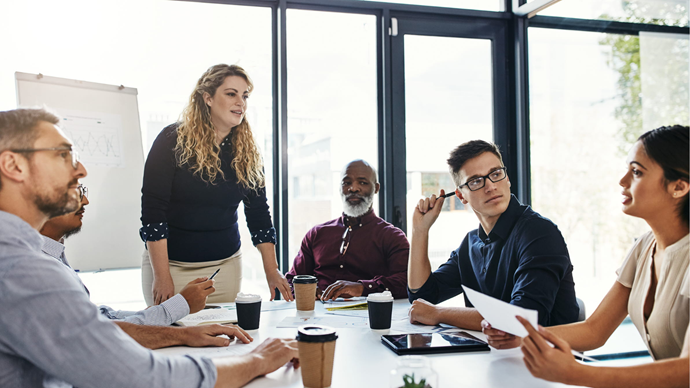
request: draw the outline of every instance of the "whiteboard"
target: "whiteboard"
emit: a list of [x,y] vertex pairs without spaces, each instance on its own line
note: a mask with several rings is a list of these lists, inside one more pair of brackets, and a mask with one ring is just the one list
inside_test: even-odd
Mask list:
[[58,114],[62,121],[61,127],[72,141],[88,173],[81,181],[88,189],[89,204],[86,208],[81,232],[70,237],[65,241],[67,259],[73,268],[80,271],[88,271],[140,267],[144,245],[137,232],[140,227],[141,188],[144,162],[136,89],[132,88],[16,72],[17,101],[20,107],[45,106]]

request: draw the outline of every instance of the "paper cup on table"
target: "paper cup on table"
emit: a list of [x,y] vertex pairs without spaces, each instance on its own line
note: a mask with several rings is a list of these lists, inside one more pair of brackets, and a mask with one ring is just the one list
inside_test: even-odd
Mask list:
[[235,301],[236,305],[238,324],[243,330],[254,330],[259,328],[261,305],[261,299],[260,295],[240,293],[238,293]]
[[298,275],[293,277],[292,281],[295,293],[296,307],[297,311],[310,311],[314,310],[317,284],[317,279],[315,276],[307,275]]
[[331,386],[332,375],[333,369],[335,344],[338,337],[334,329],[326,326],[314,325],[299,326],[297,337],[299,353],[301,374],[304,388],[326,388]]
[[392,296],[391,292],[385,291],[386,292],[369,294],[367,298],[370,328],[376,330],[389,329],[391,326],[392,311],[394,298]]

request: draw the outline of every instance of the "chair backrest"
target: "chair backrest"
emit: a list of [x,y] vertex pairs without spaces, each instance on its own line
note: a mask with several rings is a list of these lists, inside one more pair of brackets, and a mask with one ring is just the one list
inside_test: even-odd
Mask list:
[[577,320],[578,322],[583,321],[586,319],[586,314],[584,302],[580,298],[576,298],[579,308],[579,314]]

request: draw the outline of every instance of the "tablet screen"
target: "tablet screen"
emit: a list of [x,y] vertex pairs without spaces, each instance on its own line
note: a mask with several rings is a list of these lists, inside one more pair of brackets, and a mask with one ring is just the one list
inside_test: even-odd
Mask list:
[[382,336],[382,342],[399,354],[429,353],[446,352],[480,351],[489,349],[487,344],[467,333],[462,331],[454,331],[456,332],[434,333],[387,335]]

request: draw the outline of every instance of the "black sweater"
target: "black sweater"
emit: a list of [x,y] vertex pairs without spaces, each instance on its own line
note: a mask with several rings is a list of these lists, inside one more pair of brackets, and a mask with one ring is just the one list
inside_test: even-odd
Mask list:
[[264,187],[256,192],[238,184],[235,171],[231,166],[233,150],[229,135],[221,145],[221,168],[225,175],[225,179],[218,176],[213,184],[204,182],[190,171],[188,163],[181,167],[177,164],[174,150],[177,139],[177,124],[172,124],[162,130],[154,142],[145,164],[142,191],[142,210],[140,235],[144,241],[153,241],[168,238],[168,259],[183,262],[200,262],[218,260],[229,257],[241,247],[237,219],[237,209],[241,200],[244,204],[247,223],[254,245],[264,242],[275,243],[275,234]]

